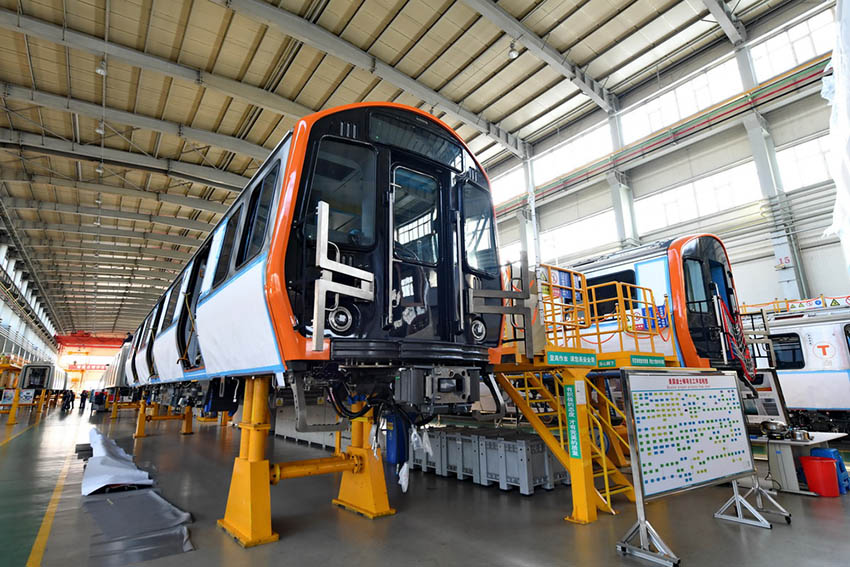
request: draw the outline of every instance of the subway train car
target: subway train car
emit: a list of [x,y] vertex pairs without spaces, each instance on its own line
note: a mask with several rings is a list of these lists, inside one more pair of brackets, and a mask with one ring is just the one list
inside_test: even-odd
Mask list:
[[22,380],[21,385],[21,389],[34,389],[38,390],[45,389],[53,391],[59,391],[64,390],[68,387],[67,373],[53,363],[32,363],[24,365],[21,371]]
[[[699,367],[732,368],[744,375],[751,375],[755,366],[748,355],[731,267],[724,245],[718,237],[708,234],[686,236],[672,240],[661,241],[575,263],[570,267],[586,274],[588,287],[619,281],[651,289],[658,313],[660,339],[655,341],[656,350],[668,357],[674,357],[680,366]],[[593,337],[585,337],[583,347],[594,348],[601,346],[602,350],[618,348],[614,341],[595,343]],[[648,350],[648,343],[641,345],[643,350]],[[605,288],[600,288],[600,293],[607,293]]]
[[850,433],[850,307],[844,306],[834,309],[816,309],[799,312],[773,313],[768,315],[769,329],[775,355],[775,363],[789,412],[794,423],[811,430],[835,430]]
[[346,404],[354,400],[431,415],[442,412],[466,413],[478,397],[479,381],[496,355],[503,315],[476,312],[474,304],[499,309],[502,300],[490,297],[473,303],[468,290],[501,290],[493,206],[485,172],[459,137],[446,124],[420,110],[392,103],[363,103],[330,109],[302,118],[273,151],[137,330],[124,367],[129,384],[151,388],[167,384],[206,390],[205,397],[235,398],[233,378],[273,374],[275,386],[322,389],[340,414],[351,416]]
[[105,388],[125,388],[131,386],[127,379],[126,368],[127,359],[131,349],[131,345],[126,342],[114,356],[108,365],[104,373],[100,383],[100,387]]
[[[788,420],[781,386],[774,368],[757,368],[763,353],[748,342],[747,335],[753,321],[742,319],[730,262],[724,245],[716,235],[697,234],[648,244],[579,262],[570,267],[586,274],[588,287],[619,281],[651,289],[658,316],[659,332],[654,341],[655,351],[683,367],[714,368],[735,371],[740,379],[740,388],[749,422],[753,426],[770,419]],[[582,346],[604,352],[619,349],[619,343],[604,334],[582,336]],[[650,351],[650,341],[643,336],[635,336],[642,352]],[[611,293],[612,286],[604,286],[597,289],[597,298]]]

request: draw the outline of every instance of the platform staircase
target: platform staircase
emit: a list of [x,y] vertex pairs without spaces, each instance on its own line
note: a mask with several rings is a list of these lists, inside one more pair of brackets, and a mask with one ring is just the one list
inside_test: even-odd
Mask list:
[[[550,371],[527,371],[512,373],[505,372],[497,374],[499,385],[509,396],[518,410],[539,435],[552,453],[567,470],[571,470],[569,421],[562,393],[566,384],[571,382],[566,375],[567,370],[557,370]],[[628,466],[628,441],[612,426],[611,411],[620,411],[592,381],[585,380],[586,391],[593,394],[587,405],[588,429],[591,433],[590,444],[595,498],[598,509],[614,514],[613,497],[624,493],[630,501],[635,501],[634,489],[629,479],[621,472],[619,467]]]

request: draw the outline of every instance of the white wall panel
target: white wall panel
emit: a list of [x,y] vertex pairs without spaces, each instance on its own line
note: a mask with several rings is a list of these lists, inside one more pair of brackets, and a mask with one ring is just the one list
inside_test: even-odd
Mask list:
[[809,280],[810,295],[814,296],[822,294],[833,296],[846,295],[850,294],[850,275],[843,269],[844,263],[840,246],[836,241],[830,244],[807,249],[803,249],[802,253],[804,266]]

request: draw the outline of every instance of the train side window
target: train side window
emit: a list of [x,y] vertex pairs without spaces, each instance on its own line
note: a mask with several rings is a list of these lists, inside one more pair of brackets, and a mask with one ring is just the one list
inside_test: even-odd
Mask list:
[[216,287],[226,279],[229,272],[235,237],[239,223],[242,210],[241,204],[234,213],[229,217],[222,244],[220,250],[212,285]]
[[339,244],[360,247],[372,247],[375,242],[376,221],[377,154],[371,147],[332,139],[323,139],[320,143],[314,168],[306,213],[305,234],[308,239],[315,240],[318,201],[326,201],[329,206],[329,240]]
[[699,260],[691,259],[684,259],[684,266],[686,289],[686,303],[689,311],[695,313],[708,313],[709,309],[708,298],[702,272],[702,264]]
[[464,235],[466,260],[469,268],[493,275],[498,274],[498,260],[496,250],[493,226],[493,207],[490,198],[490,193],[474,185],[467,183],[463,187]]
[[789,369],[802,369],[805,365],[803,351],[799,335],[795,333],[780,334],[770,335],[773,345],[774,352],[776,356],[776,366],[778,370]]
[[171,289],[171,293],[169,297],[166,311],[163,320],[162,328],[167,328],[172,323],[174,314],[180,294],[180,283],[179,280],[174,283]]
[[254,188],[248,206],[246,218],[236,262],[237,269],[257,255],[263,247],[274,197],[279,166],[279,161],[265,176],[262,182],[257,184]]

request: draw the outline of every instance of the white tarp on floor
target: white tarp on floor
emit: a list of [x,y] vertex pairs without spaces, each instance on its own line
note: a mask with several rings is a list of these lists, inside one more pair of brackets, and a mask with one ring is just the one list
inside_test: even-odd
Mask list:
[[90,442],[93,456],[88,459],[82,482],[82,495],[89,495],[106,486],[122,485],[151,486],[153,482],[148,473],[137,468],[133,462],[132,458],[111,439],[105,437],[93,427],[90,432]]

